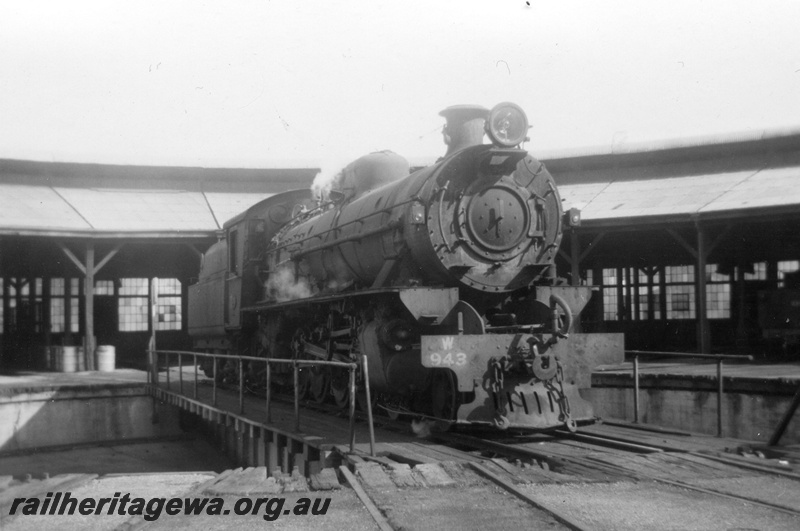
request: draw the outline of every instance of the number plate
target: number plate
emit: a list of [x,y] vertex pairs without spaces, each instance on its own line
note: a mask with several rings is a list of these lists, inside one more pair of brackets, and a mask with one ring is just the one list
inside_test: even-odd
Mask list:
[[489,360],[493,357],[498,358],[506,355],[514,340],[515,335],[465,335],[421,336],[421,364],[428,368],[446,368],[452,370],[457,376],[458,390],[462,392],[468,392],[473,390],[475,385],[480,385],[484,378],[488,377]]

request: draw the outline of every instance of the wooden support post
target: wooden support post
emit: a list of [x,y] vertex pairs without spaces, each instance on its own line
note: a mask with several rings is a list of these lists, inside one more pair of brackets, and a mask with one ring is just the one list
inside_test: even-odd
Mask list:
[[705,233],[702,227],[698,224],[696,228],[697,232],[696,275],[696,295],[697,325],[698,323],[697,337],[698,351],[701,353],[710,353],[710,334],[707,310],[706,273],[705,275],[707,252],[705,238]]
[[723,398],[724,394],[723,373],[723,362],[721,358],[717,360],[717,383],[718,387],[717,392],[717,436],[722,438],[723,432]]
[[659,308],[661,319],[665,320],[668,318],[667,313],[667,299],[666,292],[667,294],[666,273],[666,267],[662,265],[658,270],[659,278],[659,291],[660,295],[659,300]]
[[266,404],[266,424],[272,424],[271,413],[271,364],[267,360],[266,367],[266,398],[265,396]]
[[262,466],[266,467],[268,465],[267,460],[266,448],[267,442],[267,433],[265,429],[258,426],[255,430],[255,466]]
[[675,231],[671,229],[666,229],[680,245],[686,249],[695,260],[695,290],[697,334],[697,348],[700,353],[710,353],[710,333],[707,312],[706,277],[705,269],[708,257],[712,251],[724,238],[730,229],[730,226],[725,228],[709,246],[706,241],[705,229],[697,221],[696,226],[696,235],[697,245],[695,249]]
[[239,414],[242,415],[244,414],[244,375],[243,360],[240,358],[238,361],[239,385]]
[[580,286],[580,243],[578,234],[574,228],[570,232],[570,253],[571,277],[571,286]]
[[291,471],[289,467],[290,465],[290,456],[289,458],[290,450],[290,446],[285,436],[281,436],[281,446],[280,450],[281,458],[281,467],[284,473],[290,473]]
[[[574,226],[570,232],[570,246],[571,256],[570,260],[571,270],[571,286],[580,286],[581,282],[580,275],[580,241],[579,236]],[[572,325],[572,331],[576,333],[582,332],[581,320],[580,314],[576,316]]]
[[47,361],[51,359],[50,354],[50,350],[52,341],[51,334],[51,279],[47,277],[42,279],[42,311],[43,317],[42,322],[44,337],[45,349],[45,366],[50,370],[54,370]]
[[84,355],[86,359],[86,366],[87,370],[95,370],[94,361],[95,342],[94,321],[94,287],[95,265],[95,250],[93,241],[86,242],[85,267],[85,273],[84,294],[85,298],[84,311]]
[[233,459],[236,465],[240,465],[239,457],[237,449],[237,432],[235,428],[234,418],[232,416],[225,414],[226,423],[225,421],[226,439],[226,454]]
[[633,321],[635,318],[635,309],[633,303],[632,293],[633,289],[632,290],[631,267],[624,267],[624,282],[625,284],[623,294],[624,292],[624,305],[626,312],[625,321]]
[[[84,330],[85,334],[84,345],[84,352],[87,362],[86,367],[90,370],[95,370],[94,353],[95,349],[94,318],[94,277],[118,252],[124,244],[119,244],[104,257],[99,263],[95,264],[95,249],[93,240],[86,243],[85,263],[81,262],[67,246],[60,242],[58,244],[62,251],[84,276]],[[64,345],[71,345],[71,296],[78,294],[71,292],[71,281],[70,277],[65,277],[65,326]]]
[[640,417],[639,392],[639,364],[638,355],[634,355],[633,364],[634,393],[634,422],[635,424],[639,423]]
[[303,441],[293,438],[290,442],[290,464],[289,462],[290,469],[286,472],[291,474],[293,467],[298,467],[299,471],[302,475],[306,475],[305,462],[304,463],[305,450]]
[[[157,305],[158,301],[158,278],[152,278],[149,283],[149,299],[150,309],[148,321],[149,327],[151,334],[149,342],[149,348],[154,351],[157,350],[156,335],[156,325],[158,321]],[[166,370],[170,370],[168,366]]]
[[247,458],[247,435],[245,429],[245,427],[238,421],[234,424],[233,429],[235,448],[236,463],[244,467],[248,467],[249,465]]
[[280,435],[276,432],[272,431],[268,437],[269,441],[267,447],[268,458],[267,462],[268,472],[280,467],[279,458],[279,443]]
[[300,412],[299,379],[299,367],[296,360],[293,364],[294,409],[295,421],[294,432],[300,432]]
[[318,448],[313,447],[306,443],[305,449],[304,460],[307,464],[306,476],[310,476],[314,474],[318,474],[322,468],[322,462],[321,454]]

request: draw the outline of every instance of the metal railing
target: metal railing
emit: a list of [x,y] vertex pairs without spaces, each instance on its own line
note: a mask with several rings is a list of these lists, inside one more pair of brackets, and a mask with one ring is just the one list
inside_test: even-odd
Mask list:
[[[355,446],[356,372],[360,364],[354,362],[342,362],[318,360],[268,358],[187,351],[167,350],[148,350],[148,383],[157,387],[159,386],[159,356],[165,356],[166,380],[167,389],[171,391],[171,378],[170,373],[172,356],[176,356],[178,364],[179,394],[184,397],[183,372],[183,361],[191,357],[194,370],[193,399],[198,400],[198,358],[211,358],[213,367],[212,407],[217,407],[217,374],[218,360],[235,360],[238,364],[238,391],[239,415],[244,414],[244,361],[266,363],[266,395],[265,399],[266,413],[265,424],[272,424],[272,388],[271,375],[273,365],[292,365],[293,376],[295,431],[300,433],[300,397],[299,370],[301,366],[322,366],[342,368],[349,370],[349,403],[350,451],[354,452]],[[365,386],[367,416],[370,439],[370,455],[375,456],[375,441],[367,357],[364,355],[361,361]]]
[[753,361],[753,357],[748,355],[734,355],[724,354],[716,355],[710,354],[670,352],[649,351],[627,350],[624,354],[633,356],[634,403],[634,423],[639,423],[640,416],[639,395],[639,356],[663,356],[683,358],[708,359],[712,359],[716,361],[717,390],[717,436],[721,438],[722,434],[723,403],[722,400],[724,392],[723,375],[723,360],[740,360]]

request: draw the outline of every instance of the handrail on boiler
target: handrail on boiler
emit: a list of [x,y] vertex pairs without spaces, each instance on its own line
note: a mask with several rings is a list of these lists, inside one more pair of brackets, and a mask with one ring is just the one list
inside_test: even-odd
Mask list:
[[[343,362],[319,360],[281,359],[188,351],[166,350],[148,350],[148,384],[158,387],[159,383],[158,370],[158,359],[162,354],[166,359],[166,383],[168,390],[171,390],[170,374],[170,357],[177,354],[179,373],[179,394],[184,396],[182,363],[184,356],[191,356],[194,364],[194,399],[197,399],[198,387],[198,357],[212,358],[213,374],[212,405],[217,408],[217,359],[229,359],[237,362],[239,374],[239,414],[244,414],[244,380],[243,361],[252,361],[266,364],[266,424],[272,424],[271,411],[272,392],[271,385],[271,367],[275,364],[291,365],[293,369],[295,431],[300,432],[299,366],[324,366],[346,368],[349,372],[349,397],[350,453],[355,451],[355,413],[356,391],[356,374],[359,364],[355,362]],[[367,415],[370,437],[370,455],[375,456],[375,441],[367,358],[365,354],[361,360],[364,377]]]

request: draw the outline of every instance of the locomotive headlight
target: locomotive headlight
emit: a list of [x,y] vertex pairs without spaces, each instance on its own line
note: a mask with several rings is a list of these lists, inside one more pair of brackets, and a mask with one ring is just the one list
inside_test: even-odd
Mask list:
[[486,131],[492,142],[496,145],[503,147],[513,147],[519,145],[525,140],[528,129],[528,120],[523,110],[518,105],[508,102],[497,104],[490,112],[489,117],[486,123]]
[[581,211],[577,208],[570,208],[564,215],[565,221],[567,226],[572,227],[577,227],[581,226]]

